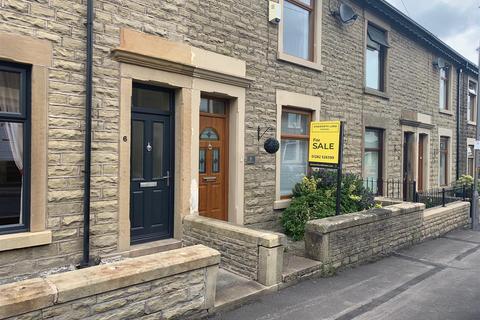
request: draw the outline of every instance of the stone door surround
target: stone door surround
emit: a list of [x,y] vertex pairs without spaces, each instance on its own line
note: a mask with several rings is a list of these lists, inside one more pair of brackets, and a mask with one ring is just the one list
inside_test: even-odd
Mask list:
[[174,237],[180,240],[182,236],[182,218],[189,214],[198,214],[198,181],[200,101],[201,94],[228,99],[230,104],[228,126],[230,132],[228,142],[229,148],[228,197],[228,222],[243,224],[244,165],[245,103],[245,92],[252,80],[246,77],[246,62],[204,50],[127,29],[121,29],[121,45],[112,51],[113,59],[120,62],[121,83],[120,88],[120,131],[119,142],[120,146],[119,213],[119,251],[130,250],[130,223],[129,219],[130,197],[129,183],[130,179],[130,135],[132,82],[147,83],[173,89],[175,93],[175,128],[174,217]]

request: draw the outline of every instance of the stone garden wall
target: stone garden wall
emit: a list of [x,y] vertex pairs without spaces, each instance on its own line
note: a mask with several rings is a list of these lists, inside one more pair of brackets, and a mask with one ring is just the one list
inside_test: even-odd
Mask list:
[[428,238],[437,237],[454,229],[465,226],[469,223],[470,204],[466,202],[456,202],[443,207],[426,210],[424,204],[410,203],[397,204],[381,209],[372,209],[367,211],[329,218],[311,221],[307,223],[305,235],[305,243],[306,253],[308,257],[321,261],[335,269],[349,266],[368,261],[393,252],[401,248],[412,245]]
[[240,275],[257,281],[265,285],[273,285],[280,282],[283,265],[283,254],[286,241],[285,235],[266,231],[256,230],[241,226],[231,224],[221,221],[193,215],[189,215],[184,218],[184,222],[183,241],[184,245],[189,245],[202,244],[220,251],[221,255],[220,267]]
[[197,319],[207,314],[207,310],[214,306],[216,279],[220,257],[217,251],[200,245],[126,260],[115,263],[40,278],[36,278],[0,286],[0,319],[63,319],[169,319],[173,318],[190,319]]

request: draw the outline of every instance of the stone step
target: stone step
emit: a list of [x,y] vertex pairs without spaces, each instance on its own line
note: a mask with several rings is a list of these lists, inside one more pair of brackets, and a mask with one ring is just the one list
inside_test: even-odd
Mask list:
[[286,254],[284,257],[284,263],[283,268],[282,279],[284,284],[291,285],[300,281],[304,279],[318,275],[321,275],[322,271],[322,263],[318,261],[312,260],[301,256],[290,254]]
[[220,268],[217,278],[216,292],[214,309],[209,311],[209,313],[217,313],[225,312],[240,306],[245,303],[253,299],[259,295],[274,291],[276,290],[277,286],[271,287],[266,287],[253,280],[245,278]]
[[114,259],[133,258],[148,255],[171,250],[178,249],[182,247],[182,241],[175,239],[165,239],[141,244],[133,245],[131,246],[129,251],[120,252],[114,253],[109,254],[101,257],[103,261],[108,261]]

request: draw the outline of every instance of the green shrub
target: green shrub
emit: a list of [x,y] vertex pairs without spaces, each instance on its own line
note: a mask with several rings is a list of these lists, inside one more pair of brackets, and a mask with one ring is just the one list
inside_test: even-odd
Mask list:
[[[314,172],[312,176],[306,177],[292,189],[293,197],[289,207],[283,213],[281,220],[282,225],[286,234],[295,240],[299,240],[303,238],[306,223],[311,220],[324,218],[334,216],[336,209],[336,193],[337,177],[335,172],[324,170]],[[374,195],[364,187],[362,179],[355,175],[349,174],[342,175],[341,198],[341,210],[342,214],[356,212],[375,207]]]

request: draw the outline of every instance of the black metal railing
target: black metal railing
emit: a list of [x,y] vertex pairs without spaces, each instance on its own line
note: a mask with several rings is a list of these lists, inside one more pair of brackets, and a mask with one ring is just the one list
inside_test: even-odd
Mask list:
[[415,181],[390,179],[385,180],[377,179],[366,179],[364,182],[364,186],[374,194],[374,196],[381,196],[390,199],[414,202],[424,203],[427,209],[440,206],[445,206],[449,203],[460,201],[471,201],[473,189],[471,185],[461,185],[457,184],[449,186],[420,191],[417,190],[417,182]]
[[449,203],[460,201],[469,201],[472,196],[472,185],[455,185],[451,186],[431,189],[426,191],[418,192],[418,198],[417,202],[425,203],[426,208],[430,208],[442,206],[445,207]]
[[374,194],[374,196],[380,196],[391,199],[407,201],[415,201],[416,194],[415,190],[417,189],[416,182],[414,181],[407,181],[395,179],[388,179],[384,180],[380,179],[365,179],[364,182],[364,186]]

